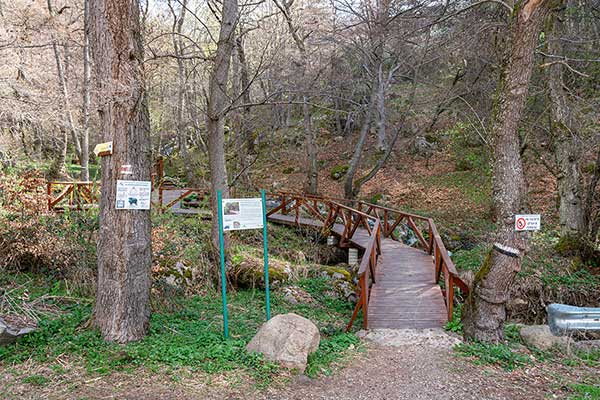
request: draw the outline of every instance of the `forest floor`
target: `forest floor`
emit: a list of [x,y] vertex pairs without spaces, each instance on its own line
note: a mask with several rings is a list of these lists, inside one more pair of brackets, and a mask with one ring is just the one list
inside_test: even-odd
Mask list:
[[[366,345],[366,351],[356,353],[346,366],[330,375],[312,379],[304,375],[283,377],[266,388],[259,388],[245,375],[207,375],[201,372],[179,371],[176,375],[137,369],[133,372],[118,372],[91,378],[84,370],[72,369],[64,375],[55,375],[45,367],[30,362],[20,366],[19,373],[4,367],[0,368],[0,377],[3,383],[0,394],[3,399],[125,399],[133,400],[236,399],[333,399],[472,399],[476,400],[509,399],[599,399],[600,394],[581,382],[597,380],[597,370],[593,368],[574,368],[563,363],[545,362],[509,371],[497,366],[483,366],[474,364],[468,359],[455,356],[448,340],[408,341],[391,346],[371,343]],[[23,380],[22,374],[32,373],[56,376],[41,382]]]

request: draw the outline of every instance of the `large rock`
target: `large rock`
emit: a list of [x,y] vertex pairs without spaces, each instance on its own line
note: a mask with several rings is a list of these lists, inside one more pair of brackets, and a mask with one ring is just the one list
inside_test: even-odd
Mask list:
[[520,335],[524,343],[529,346],[535,347],[543,351],[548,350],[554,347],[565,347],[570,343],[570,339],[566,337],[556,336],[552,334],[548,325],[532,325],[530,326],[523,326],[520,331]]
[[307,365],[307,356],[317,350],[320,342],[320,336],[318,328],[309,320],[293,313],[288,314],[277,315],[264,324],[247,346],[247,351],[262,353],[267,359],[278,362],[286,368],[295,369],[303,373]]
[[0,319],[0,345],[3,345],[12,343],[22,336],[35,330],[34,328],[24,328],[20,329],[12,327],[1,318]]

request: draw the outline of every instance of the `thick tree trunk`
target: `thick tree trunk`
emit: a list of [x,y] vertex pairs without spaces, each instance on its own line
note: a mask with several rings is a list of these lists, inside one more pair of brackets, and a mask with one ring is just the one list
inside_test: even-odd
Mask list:
[[151,256],[151,237],[150,210],[115,210],[116,186],[120,165],[131,164],[133,173],[127,176],[127,180],[150,181],[151,163],[150,159],[149,118],[144,82],[143,49],[141,40],[138,1],[104,0],[90,1],[90,36],[101,106],[100,111],[102,142],[113,141],[113,155],[102,157],[102,182],[100,206],[100,230],[97,249],[98,259],[98,280],[95,311],[95,321],[105,340],[123,343],[144,338],[149,326],[150,308],[149,304]]
[[[584,195],[583,180],[580,170],[580,163],[583,143],[579,137],[567,103],[567,97],[564,91],[562,63],[554,63],[549,66],[548,73],[548,82],[551,106],[552,124],[552,136],[555,155],[559,171],[558,178],[558,189],[560,202],[559,213],[561,236],[583,237],[586,232],[584,209]],[[550,54],[563,55],[563,50],[561,42],[562,23],[557,15],[553,18],[552,33],[548,41],[548,50]]]
[[[207,122],[211,191],[211,204],[213,216],[211,234],[214,255],[218,254],[219,244],[219,235],[217,199],[217,191],[221,189],[224,199],[229,196],[225,155],[225,147],[224,128],[226,103],[228,99],[227,92],[227,87],[231,57],[234,45],[235,35],[235,28],[238,16],[238,0],[223,0],[222,15],[219,37],[213,66],[210,77],[207,110]],[[215,269],[214,281],[218,280],[219,275]],[[229,245],[226,241],[226,250]]]
[[471,292],[465,304],[463,314],[464,332],[465,338],[497,343],[504,338],[503,328],[506,315],[505,305],[516,274],[520,270],[522,254],[526,247],[527,234],[514,232],[514,215],[525,210],[526,186],[520,154],[520,143],[518,129],[527,97],[530,79],[534,63],[534,53],[542,24],[549,11],[548,0],[531,0],[517,3],[511,21],[509,46],[498,88],[496,109],[492,122],[492,136],[494,141],[493,196],[495,216],[498,229],[494,245],[482,267],[476,275]]

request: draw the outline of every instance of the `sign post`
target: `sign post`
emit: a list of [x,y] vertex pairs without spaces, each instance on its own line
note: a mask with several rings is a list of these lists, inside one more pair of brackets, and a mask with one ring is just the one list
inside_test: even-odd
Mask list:
[[267,219],[266,206],[266,195],[265,190],[261,190],[261,198],[248,198],[226,199],[222,199],[222,193],[219,189],[217,192],[220,256],[221,270],[221,285],[223,309],[224,331],[224,336],[228,338],[228,321],[226,291],[225,253],[224,248],[224,232],[228,231],[252,229],[263,229],[263,246],[265,287],[266,319],[270,320],[270,289],[269,278],[268,245]]
[[229,337],[228,326],[228,312],[227,308],[226,287],[225,259],[224,249],[223,216],[223,210],[222,191],[218,189],[217,194],[218,220],[219,228],[220,261],[221,267],[221,289],[222,295],[223,317],[223,324],[224,337],[227,338]]
[[269,276],[268,253],[267,221],[266,204],[266,197],[265,190],[261,189],[262,210],[263,218],[263,239],[264,271],[265,287],[266,311],[266,321],[270,320],[270,291]]

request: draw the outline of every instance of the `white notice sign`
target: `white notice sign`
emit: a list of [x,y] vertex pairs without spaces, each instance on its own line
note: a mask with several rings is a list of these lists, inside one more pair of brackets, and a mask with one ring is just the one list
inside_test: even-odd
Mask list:
[[535,231],[540,230],[541,226],[541,216],[538,214],[529,214],[525,215],[515,215],[515,231]]
[[223,225],[223,231],[250,229],[256,229],[263,228],[263,215],[262,202],[261,198],[244,198],[240,199],[222,199]]
[[117,180],[116,201],[116,209],[133,210],[150,210],[151,190],[151,181],[141,181]]

